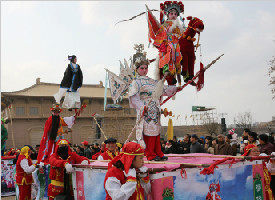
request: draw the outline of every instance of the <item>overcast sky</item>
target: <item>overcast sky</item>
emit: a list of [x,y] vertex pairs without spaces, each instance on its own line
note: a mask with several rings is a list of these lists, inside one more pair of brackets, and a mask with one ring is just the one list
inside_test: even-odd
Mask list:
[[[133,45],[143,43],[150,59],[156,57],[158,51],[151,45],[148,49],[148,31],[145,14],[132,21],[124,22],[114,26],[116,22],[126,19],[145,11],[145,3],[152,9],[159,9],[160,1],[135,1],[131,2],[121,1],[57,1],[27,1],[19,2],[1,1],[1,92],[7,92],[21,90],[34,84],[37,77],[41,77],[41,82],[60,83],[67,65],[67,56],[73,54],[77,56],[84,75],[84,84],[97,84],[101,81],[105,81],[105,67],[117,74],[119,73],[119,60],[128,59],[134,52]],[[186,124],[184,116],[188,116],[188,124],[192,124],[190,117],[192,113],[192,105],[216,107],[216,113],[226,113],[226,124],[233,123],[233,119],[238,113],[251,112],[255,122],[270,121],[275,114],[275,100],[272,100],[271,88],[268,84],[270,79],[267,75],[268,69],[268,62],[275,53],[275,1],[184,1],[185,11],[183,17],[194,16],[203,20],[206,28],[201,34],[200,42],[202,46],[202,62],[206,65],[222,53],[226,54],[205,73],[205,87],[198,93],[194,87],[189,86],[176,96],[176,100],[171,100],[162,107],[173,111],[176,116],[180,115],[177,121],[174,117],[174,124]],[[149,76],[153,77],[153,73],[155,65],[151,64],[149,68]],[[198,53],[195,71],[199,69],[200,57]],[[162,118],[163,125],[167,125],[167,119]],[[154,12],[158,20],[160,13]]]

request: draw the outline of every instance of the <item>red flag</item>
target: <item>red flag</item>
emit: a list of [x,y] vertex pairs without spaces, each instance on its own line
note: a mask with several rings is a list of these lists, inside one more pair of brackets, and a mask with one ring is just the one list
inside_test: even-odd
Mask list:
[[200,64],[200,73],[198,79],[198,81],[196,85],[197,91],[200,91],[204,86],[204,66],[201,62]]

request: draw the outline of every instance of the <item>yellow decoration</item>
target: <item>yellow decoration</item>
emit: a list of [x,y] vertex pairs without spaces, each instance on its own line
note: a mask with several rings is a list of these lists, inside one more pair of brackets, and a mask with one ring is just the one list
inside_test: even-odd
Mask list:
[[173,126],[172,119],[169,119],[168,123],[167,136],[167,140],[173,140]]
[[57,144],[60,145],[64,144],[68,145],[68,142],[66,140],[62,140]]
[[191,40],[191,36],[189,36],[188,35],[187,40]]
[[194,42],[195,40],[196,42],[196,38],[195,38],[190,39]]

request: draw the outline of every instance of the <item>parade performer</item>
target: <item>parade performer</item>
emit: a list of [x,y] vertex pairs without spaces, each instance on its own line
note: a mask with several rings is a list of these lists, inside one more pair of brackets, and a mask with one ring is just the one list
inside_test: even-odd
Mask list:
[[184,30],[184,25],[180,24],[178,17],[181,15],[179,14],[184,12],[184,6],[182,2],[172,1],[166,1],[160,4],[160,10],[161,14],[168,16],[166,21],[161,17],[161,25],[156,35],[153,45],[157,48],[159,52],[159,56],[158,60],[159,60],[160,79],[162,79],[166,72],[168,74],[166,78],[168,85],[175,85],[177,82],[176,77],[175,79],[177,73],[179,84],[181,84],[180,79],[181,68],[181,64],[182,56],[180,51],[179,40]]
[[80,65],[76,64],[77,60],[77,58],[74,54],[73,56],[68,56],[68,60],[70,60],[70,64],[68,64],[68,66],[65,72],[64,71],[64,76],[61,82],[59,90],[54,96],[55,99],[57,104],[60,104],[60,101],[63,95],[66,93],[62,107],[70,110],[73,108],[80,108],[80,95],[79,90],[82,86],[83,79],[83,75],[81,70]]
[[[150,192],[151,188],[150,180],[147,171],[147,167],[143,166],[144,164],[144,149],[138,144],[133,142],[129,142],[123,146],[121,154],[114,158],[108,165],[108,170],[106,174],[104,182],[104,186],[106,193],[106,200],[116,199],[117,200],[128,200],[144,199],[144,196]],[[138,169],[140,173],[136,174]]]
[[[49,178],[51,179],[51,184],[49,184],[48,189],[49,200],[53,200],[57,195],[64,192],[64,174],[64,168],[66,169],[66,173],[72,173],[73,171],[72,164],[80,164],[87,165],[90,163],[88,159],[86,157],[77,155],[76,152],[71,152],[71,149],[70,149],[68,140],[62,139],[56,142],[56,144],[55,152],[50,158],[49,163],[51,166]],[[73,193],[71,189],[69,194],[73,195]]]
[[[181,73],[183,77],[185,77],[184,81],[186,82],[194,77],[194,67],[196,58],[195,54],[194,41],[197,39],[193,37],[198,33],[200,37],[200,31],[201,33],[204,29],[204,25],[203,21],[198,18],[190,16],[188,16],[186,20],[190,20],[188,24],[188,28],[186,30],[179,39],[180,50],[182,55],[182,62],[181,60],[182,67],[182,71]],[[199,43],[199,39],[198,37],[197,45],[195,45],[197,49]],[[192,82],[191,85],[196,86],[196,84]]]
[[2,117],[1,119],[1,156],[4,156],[4,154],[6,147],[6,141],[8,138],[8,134],[7,130],[4,125],[5,121]]
[[60,105],[55,105],[51,108],[52,114],[53,115],[49,117],[46,122],[44,127],[44,131],[40,144],[40,146],[37,158],[37,163],[38,163],[43,162],[44,164],[48,164],[49,159],[50,155],[54,152],[55,146],[55,142],[60,139],[64,139],[64,133],[67,131],[63,132],[63,126],[68,126],[68,128],[70,128],[74,125],[75,118],[74,116],[68,117],[63,117],[65,118],[60,117],[60,112],[63,110],[58,106]]
[[[140,53],[141,49],[136,49],[137,53],[133,57],[133,62],[135,66],[137,74],[136,80],[132,82],[129,88],[129,94],[128,92],[130,107],[135,108],[137,112],[137,117],[136,138],[138,141],[144,148],[146,143],[145,154],[148,160],[153,160],[157,161],[162,160],[167,160],[162,151],[161,152],[160,139],[160,132],[161,128],[160,119],[161,114],[160,103],[160,98],[156,99],[152,99],[152,93],[156,90],[158,81],[150,78],[146,76],[148,72],[148,68],[149,62],[144,54]],[[176,93],[178,87],[172,86],[165,86],[162,95],[170,96]],[[141,118],[144,113],[144,118]]]
[[241,156],[259,156],[260,154],[259,148],[254,144],[251,144],[247,145],[244,149],[244,154]]
[[13,148],[12,147],[8,153],[8,156],[12,156],[16,154],[16,150]]
[[116,150],[116,146],[117,146],[116,144],[117,140],[113,138],[110,138],[104,141],[104,142],[106,145],[107,150],[100,154],[97,159],[100,160],[111,160],[118,155],[119,155],[119,151]]
[[26,146],[22,148],[16,164],[16,183],[19,187],[19,200],[31,200],[31,186],[33,182],[32,173],[34,170],[35,172],[35,165],[32,165],[32,161],[30,157],[31,151],[29,147],[27,146]]

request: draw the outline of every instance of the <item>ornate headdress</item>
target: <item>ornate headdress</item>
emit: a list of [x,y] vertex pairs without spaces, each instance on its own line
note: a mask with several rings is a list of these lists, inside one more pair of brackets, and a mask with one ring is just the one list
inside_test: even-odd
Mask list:
[[53,107],[49,109],[54,112],[60,112],[58,113],[62,112],[62,110],[58,104],[53,104]]
[[144,44],[138,44],[140,45],[135,44],[134,48],[136,51],[136,52],[133,56],[133,64],[135,68],[136,69],[142,65],[149,65],[150,63],[150,62],[146,57],[147,53],[143,51],[144,49]]
[[168,14],[171,9],[175,9],[177,11],[178,15],[181,15],[179,14],[184,12],[184,6],[182,2],[180,0],[179,2],[175,1],[165,1],[165,2],[160,4],[160,9],[163,10],[164,10],[164,14],[168,15]]

